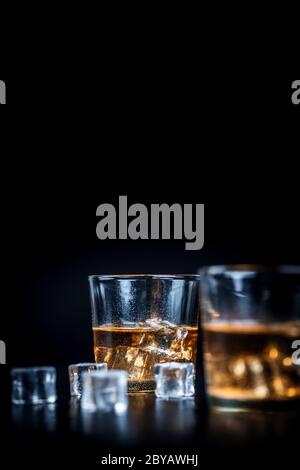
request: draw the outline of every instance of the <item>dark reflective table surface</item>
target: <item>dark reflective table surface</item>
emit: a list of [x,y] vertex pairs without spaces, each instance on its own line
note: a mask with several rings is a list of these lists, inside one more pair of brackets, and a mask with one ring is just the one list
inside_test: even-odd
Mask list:
[[101,412],[93,413],[81,411],[79,399],[69,397],[66,393],[60,394],[56,405],[23,406],[10,404],[8,389],[2,390],[0,409],[0,430],[2,454],[8,453],[11,462],[24,463],[28,462],[41,464],[45,459],[49,462],[71,462],[75,465],[84,462],[96,463],[104,454],[140,455],[156,452],[197,453],[205,459],[212,461],[227,458],[240,452],[250,460],[256,455],[263,453],[276,460],[290,458],[297,455],[300,425],[300,407],[284,411],[258,411],[228,412],[206,407],[203,401],[191,398],[178,401],[168,401],[157,399],[151,394],[130,394],[128,411],[122,416]]

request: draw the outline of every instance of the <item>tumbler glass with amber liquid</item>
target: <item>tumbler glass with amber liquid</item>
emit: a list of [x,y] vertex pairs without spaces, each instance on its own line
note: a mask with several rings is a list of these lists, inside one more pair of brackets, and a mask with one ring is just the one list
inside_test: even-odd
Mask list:
[[93,324],[94,352],[96,363],[104,362],[112,369],[120,369],[128,371],[129,392],[150,392],[154,390],[154,366],[158,363],[177,361],[182,362],[196,362],[198,327],[199,299],[199,275],[95,275],[89,277],[91,297]]
[[210,402],[214,405],[227,408],[271,407],[294,403],[300,404],[300,364],[294,351],[300,339],[300,266],[281,266],[273,268],[255,265],[210,266],[201,270],[201,300],[205,371],[207,392]]

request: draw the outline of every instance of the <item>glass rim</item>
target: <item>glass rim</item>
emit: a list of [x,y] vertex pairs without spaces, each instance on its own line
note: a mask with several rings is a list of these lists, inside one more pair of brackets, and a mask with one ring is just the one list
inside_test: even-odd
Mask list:
[[222,265],[218,265],[204,266],[198,269],[199,276],[204,273],[211,274],[221,274],[225,272],[264,272],[284,274],[300,274],[300,265],[294,264],[279,264],[275,265],[261,264],[226,264]]
[[88,280],[98,280],[102,281],[109,280],[132,280],[148,279],[175,280],[200,280],[200,274],[118,274],[114,275],[106,274],[101,275],[92,275],[88,276]]

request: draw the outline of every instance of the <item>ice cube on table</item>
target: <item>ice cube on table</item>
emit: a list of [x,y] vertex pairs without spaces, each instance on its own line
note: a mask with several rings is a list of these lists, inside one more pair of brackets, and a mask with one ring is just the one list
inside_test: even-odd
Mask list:
[[71,396],[75,396],[80,397],[82,394],[82,383],[83,373],[87,372],[88,373],[95,371],[107,370],[107,363],[79,363],[77,364],[69,365],[68,370],[69,373],[70,391]]
[[34,404],[53,403],[57,400],[56,387],[56,369],[53,367],[33,367],[31,368],[15,368],[11,370],[12,386],[12,402],[19,405],[26,404]]
[[86,371],[83,375],[83,389],[81,403],[82,409],[86,411],[95,411],[99,410],[106,411],[113,411],[118,414],[122,414],[126,411],[128,403],[127,393],[128,385],[128,376],[127,372],[120,370],[110,370],[106,371],[96,371],[88,373]]
[[154,371],[156,384],[156,388],[155,393],[158,398],[180,398],[193,396],[195,392],[194,384],[195,376],[195,371],[193,363],[167,362],[161,364],[157,364]]

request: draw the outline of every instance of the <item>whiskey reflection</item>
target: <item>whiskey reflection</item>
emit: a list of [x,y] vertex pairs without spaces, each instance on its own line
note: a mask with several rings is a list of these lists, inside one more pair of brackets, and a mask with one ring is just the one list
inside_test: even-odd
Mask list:
[[248,444],[259,444],[265,441],[266,437],[273,442],[280,441],[290,435],[293,428],[297,426],[300,421],[300,410],[280,411],[241,411],[229,412],[216,409],[211,409],[208,420],[208,440],[218,442],[220,446],[226,447],[239,444],[243,445]]

